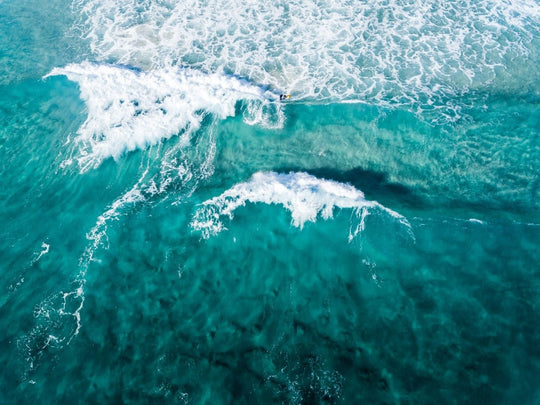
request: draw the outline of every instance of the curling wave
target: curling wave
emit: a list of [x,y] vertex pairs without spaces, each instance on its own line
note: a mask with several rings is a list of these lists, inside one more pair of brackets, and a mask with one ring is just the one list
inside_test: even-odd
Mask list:
[[377,210],[391,216],[410,230],[410,225],[404,216],[374,201],[366,200],[364,194],[353,186],[329,180],[321,179],[302,172],[292,172],[288,174],[283,174],[272,172],[257,172],[246,182],[240,183],[216,197],[204,202],[200,208],[195,214],[191,224],[192,228],[201,232],[204,238],[215,235],[225,229],[223,217],[232,219],[234,211],[248,202],[255,203],[276,204],[281,205],[291,213],[292,219],[292,225],[302,228],[306,221],[314,222],[319,215],[324,219],[332,218],[335,208],[354,209],[360,221],[355,230],[350,232],[349,239],[353,238],[364,229],[365,219],[371,210]]

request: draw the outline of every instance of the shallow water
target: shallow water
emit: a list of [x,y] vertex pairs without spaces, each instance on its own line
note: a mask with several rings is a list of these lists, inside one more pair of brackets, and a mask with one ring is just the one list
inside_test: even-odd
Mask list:
[[[30,1],[14,4],[0,1],[0,87],[0,236],[0,277],[1,403],[145,402],[186,403],[538,403],[539,349],[540,215],[538,195],[540,161],[538,64],[539,8],[535,2],[445,2],[435,6],[399,1],[388,3],[294,2],[247,6],[241,2],[130,2],[95,0],[52,3],[46,11]],[[292,93],[292,102],[278,102],[281,90]]]

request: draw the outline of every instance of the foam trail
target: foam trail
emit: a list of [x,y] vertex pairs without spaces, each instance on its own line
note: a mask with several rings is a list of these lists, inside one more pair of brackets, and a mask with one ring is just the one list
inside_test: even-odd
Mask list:
[[292,172],[288,174],[281,174],[273,172],[258,172],[253,175],[249,181],[237,184],[219,196],[204,202],[201,207],[195,214],[191,224],[192,228],[201,232],[205,239],[226,229],[221,218],[227,216],[232,219],[234,211],[248,202],[283,205],[291,214],[293,226],[302,228],[306,221],[314,222],[319,215],[324,219],[331,218],[335,208],[354,209],[360,219],[360,223],[350,237],[352,240],[364,227],[364,221],[370,210],[376,209],[390,215],[410,229],[410,225],[406,219],[396,212],[383,206],[377,202],[366,200],[362,192],[349,185],[329,180],[320,179],[302,172]]
[[85,296],[86,275],[90,265],[95,259],[95,252],[101,247],[107,247],[107,226],[109,222],[118,219],[123,209],[131,205],[144,201],[144,197],[141,188],[142,183],[147,174],[146,170],[137,184],[118,199],[114,201],[107,211],[98,217],[95,225],[86,236],[90,242],[79,261],[79,272],[71,282],[71,286],[69,290],[54,294],[35,306],[34,310],[35,326],[29,333],[18,340],[17,345],[22,352],[28,365],[25,375],[25,380],[34,371],[45,350],[49,348],[60,349],[70,344],[72,340],[78,335],[82,326],[81,315],[84,306]]
[[[103,160],[111,157],[117,159],[126,152],[144,148],[157,143],[161,140],[182,133],[187,141],[190,133],[197,130],[208,113],[222,119],[235,115],[236,103],[241,100],[246,100],[260,109],[259,113],[248,111],[246,115],[246,121],[251,124],[274,125],[279,126],[281,122],[279,104],[273,103],[274,94],[247,82],[230,76],[218,74],[205,74],[189,69],[169,68],[144,72],[118,66],[93,64],[85,62],[54,69],[45,78],[64,74],[70,80],[78,83],[82,98],[87,106],[88,117],[78,131],[75,141],[80,147],[79,165],[83,171],[100,165]],[[271,114],[264,114],[270,104],[274,107]]]
[[[141,167],[142,174],[134,185],[110,204],[106,210],[97,218],[95,224],[87,234],[88,244],[79,260],[78,271],[72,280],[69,288],[52,295],[34,307],[35,326],[29,333],[18,340],[17,345],[29,365],[25,373],[25,380],[30,381],[29,376],[36,368],[44,352],[50,348],[59,350],[68,345],[79,333],[82,326],[81,314],[84,308],[85,298],[86,276],[91,264],[98,261],[95,253],[100,249],[109,249],[108,228],[113,221],[119,221],[128,210],[146,202],[156,196],[168,194],[171,189],[182,189],[182,195],[190,195],[197,188],[199,181],[213,174],[213,160],[215,156],[215,138],[212,127],[196,145],[196,152],[191,151],[186,155],[186,148],[181,145],[176,145],[168,150],[162,158],[160,168],[153,167],[153,159],[149,156]],[[43,242],[41,255],[48,253],[49,245]]]

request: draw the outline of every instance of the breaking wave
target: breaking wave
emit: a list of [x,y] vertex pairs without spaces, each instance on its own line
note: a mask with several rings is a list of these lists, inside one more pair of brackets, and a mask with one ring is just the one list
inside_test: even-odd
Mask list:
[[276,94],[237,78],[221,74],[205,74],[189,69],[169,68],[145,72],[125,67],[85,62],[55,69],[45,77],[64,75],[70,80],[78,83],[81,96],[87,107],[87,119],[78,130],[75,142],[80,151],[77,159],[82,171],[97,167],[107,158],[119,159],[124,153],[149,146],[175,135],[182,134],[187,142],[191,133],[199,129],[205,117],[209,114],[219,119],[234,116],[238,101],[244,101],[243,112],[245,121],[250,124],[257,124],[269,127],[282,125],[283,119],[279,103],[273,103]]
[[374,201],[366,200],[362,192],[349,185],[329,180],[321,179],[302,172],[294,172],[287,174],[281,174],[273,172],[258,172],[253,175],[250,180],[236,185],[219,196],[204,202],[200,208],[195,214],[191,224],[192,228],[201,232],[205,239],[226,229],[223,221],[224,217],[233,218],[234,211],[248,202],[281,205],[291,213],[292,219],[292,225],[302,228],[306,221],[314,222],[320,216],[324,219],[332,218],[335,208],[348,209],[353,209],[360,220],[359,224],[349,233],[349,240],[353,239],[356,235],[364,229],[365,219],[371,210],[377,210],[391,216],[410,230],[410,224],[402,215]]

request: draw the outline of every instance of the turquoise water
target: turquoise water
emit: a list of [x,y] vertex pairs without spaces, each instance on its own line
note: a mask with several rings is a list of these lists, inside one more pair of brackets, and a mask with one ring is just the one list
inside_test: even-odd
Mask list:
[[[185,2],[100,0],[54,1],[44,8],[40,2],[0,2],[0,239],[0,365],[0,403],[203,403],[540,404],[540,248],[540,74],[540,7],[536,1],[444,1],[432,5],[418,1],[330,2],[287,1],[270,4],[214,0]],[[278,102],[281,91],[292,94],[292,102]]]

